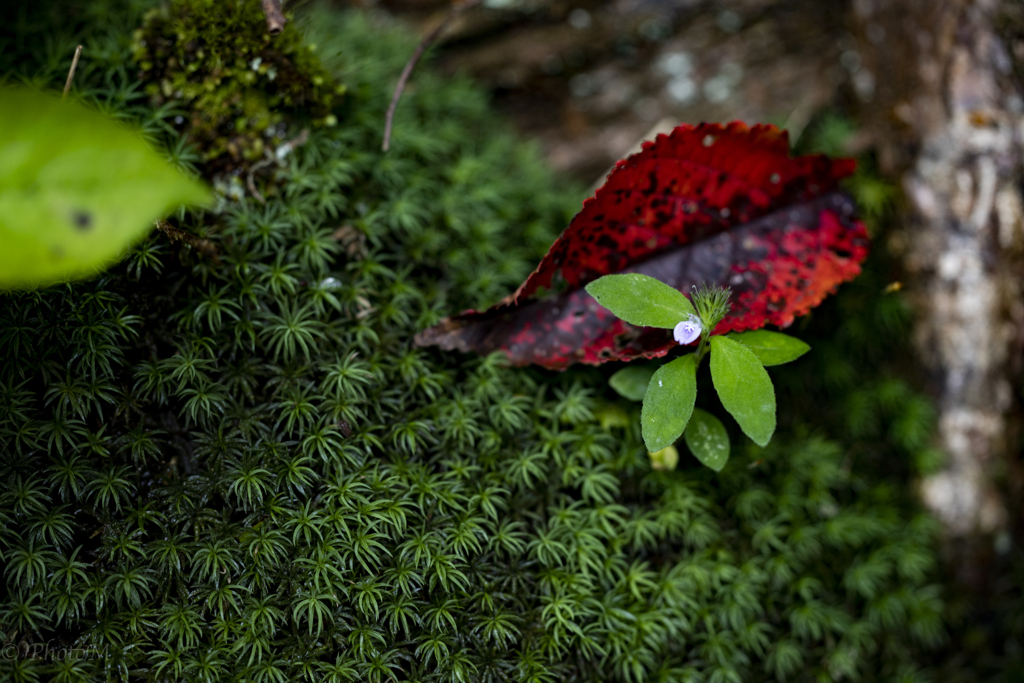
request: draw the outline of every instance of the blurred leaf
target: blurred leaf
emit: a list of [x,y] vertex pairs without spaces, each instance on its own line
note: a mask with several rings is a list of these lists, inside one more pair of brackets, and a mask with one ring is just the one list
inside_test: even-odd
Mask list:
[[642,401],[651,378],[658,367],[652,364],[634,364],[626,367],[613,374],[609,379],[609,385],[621,396],[633,401]]
[[880,219],[893,205],[898,195],[896,187],[875,175],[859,172],[848,180],[848,186],[863,214],[873,221]]
[[712,336],[711,341],[711,370],[713,382],[724,407],[734,417],[744,433],[759,445],[766,446],[774,433],[776,424],[776,403],[773,385],[757,356],[750,350],[738,342],[722,336]]
[[0,87],[0,129],[4,130],[0,150],[0,288],[44,286],[67,278],[88,276],[117,260],[128,247],[152,229],[153,221],[185,203],[203,204],[211,197],[202,184],[183,175],[157,153],[136,132],[80,104],[61,101],[53,95],[20,88]]
[[641,415],[641,423],[643,439],[649,451],[655,453],[673,444],[683,432],[692,414],[696,393],[696,363],[694,354],[689,354],[662,366],[654,373],[644,397]]
[[831,113],[826,115],[813,127],[808,139],[808,151],[833,156],[841,156],[847,154],[847,145],[849,141],[857,131],[856,124],[848,118],[837,114]]
[[936,474],[943,468],[946,463],[947,459],[945,452],[934,448],[927,448],[917,451],[914,455],[914,462],[918,473],[923,476],[927,476]]
[[694,455],[701,463],[717,472],[722,470],[728,460],[730,453],[730,444],[728,434],[723,424],[714,415],[699,409],[694,409],[689,423],[683,434],[688,447]]

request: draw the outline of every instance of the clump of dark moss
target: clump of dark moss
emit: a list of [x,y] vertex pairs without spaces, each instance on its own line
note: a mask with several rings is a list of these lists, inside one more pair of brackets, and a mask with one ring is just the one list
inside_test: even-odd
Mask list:
[[171,102],[189,109],[184,131],[192,143],[202,150],[203,159],[214,172],[248,165],[298,132],[297,127],[285,125],[287,121],[304,119],[312,127],[333,126],[338,122],[334,110],[345,90],[321,64],[312,47],[304,44],[300,31],[290,21],[282,33],[273,36],[268,32],[260,3],[253,0],[173,0],[148,13],[133,39],[133,56],[139,67],[139,77],[156,107]]

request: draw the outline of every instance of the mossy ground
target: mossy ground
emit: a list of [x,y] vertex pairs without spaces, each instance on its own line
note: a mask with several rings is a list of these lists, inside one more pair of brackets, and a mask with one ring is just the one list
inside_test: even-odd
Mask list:
[[[581,197],[545,170],[533,150],[496,123],[481,93],[465,81],[444,81],[422,70],[401,104],[391,153],[379,153],[384,110],[394,78],[412,47],[409,37],[360,17],[317,10],[308,32],[346,93],[336,127],[319,127],[268,176],[265,206],[249,196],[224,200],[217,212],[178,216],[173,221],[217,246],[217,260],[153,234],[120,265],[95,281],[0,297],[0,524],[0,625],[20,656],[0,662],[4,680],[254,680],[593,681],[920,680],[913,653],[942,639],[941,600],[931,581],[932,524],[858,455],[819,434],[831,417],[811,415],[765,450],[742,451],[717,475],[685,455],[677,472],[653,472],[639,436],[636,406],[618,402],[606,386],[607,369],[549,373],[504,368],[498,357],[479,359],[410,348],[413,333],[452,311],[492,303],[521,281],[571,216]],[[67,42],[89,45],[77,85],[80,95],[139,123],[184,166],[208,158],[201,135],[189,143],[175,117],[200,117],[196,103],[146,91],[131,45],[146,3],[41,4],[0,32],[1,68],[53,86]],[[31,643],[103,653],[97,660],[32,656]],[[880,447],[866,430],[860,444],[906,459],[906,447]],[[806,385],[808,397],[845,387]],[[142,72],[178,78],[156,62]],[[781,384],[798,387],[805,364]],[[296,124],[287,107],[270,114]]]

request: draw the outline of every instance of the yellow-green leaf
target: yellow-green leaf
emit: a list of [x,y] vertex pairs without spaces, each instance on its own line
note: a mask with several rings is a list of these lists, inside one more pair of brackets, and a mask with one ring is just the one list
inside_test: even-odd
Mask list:
[[69,278],[89,276],[119,259],[126,249],[153,228],[153,221],[184,204],[205,204],[211,193],[199,182],[186,176],[155,152],[136,131],[82,104],[23,88],[0,87],[0,288],[43,286]]
[[652,469],[663,471],[671,471],[675,469],[678,463],[679,457],[678,451],[675,446],[669,446],[659,451],[648,454]]
[[658,367],[653,364],[631,364],[613,374],[609,379],[610,386],[621,396],[633,401],[641,401],[644,397],[650,380]]

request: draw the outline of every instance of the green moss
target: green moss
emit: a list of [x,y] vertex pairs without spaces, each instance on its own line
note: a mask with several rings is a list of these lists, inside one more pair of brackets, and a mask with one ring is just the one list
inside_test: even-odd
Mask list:
[[[478,89],[421,71],[399,110],[391,153],[379,153],[384,107],[413,40],[359,17],[320,10],[312,24],[320,49],[350,93],[350,114],[335,127],[318,129],[277,171],[278,191],[263,206],[250,199],[224,202],[221,212],[180,217],[181,226],[210,239],[220,252],[217,262],[155,233],[116,268],[95,281],[0,297],[0,548],[0,622],[6,643],[81,648],[99,659],[0,658],[3,680],[390,681],[604,681],[915,680],[917,651],[941,639],[940,599],[932,584],[932,523],[835,443],[796,430],[769,449],[741,452],[717,475],[685,456],[676,472],[653,471],[639,435],[637,408],[615,400],[604,369],[553,373],[508,369],[495,357],[482,359],[410,348],[413,333],[452,311],[494,302],[520,283],[578,206],[580,196],[546,171],[533,150],[499,126]],[[152,130],[174,130],[173,117],[198,108],[198,98],[155,110],[140,103],[136,81],[118,76],[132,63],[125,41],[113,41],[104,65],[83,71],[82,89]],[[166,147],[179,156],[180,136],[167,134]]]
[[203,151],[203,159],[215,169],[231,168],[260,159],[268,147],[273,148],[298,132],[294,119],[299,113],[315,127],[336,125],[335,109],[344,91],[304,41],[292,21],[278,36],[268,34],[260,3],[247,0],[174,0],[148,12],[133,38],[133,59],[139,64],[140,76],[155,107],[171,101],[191,112],[183,132]]

